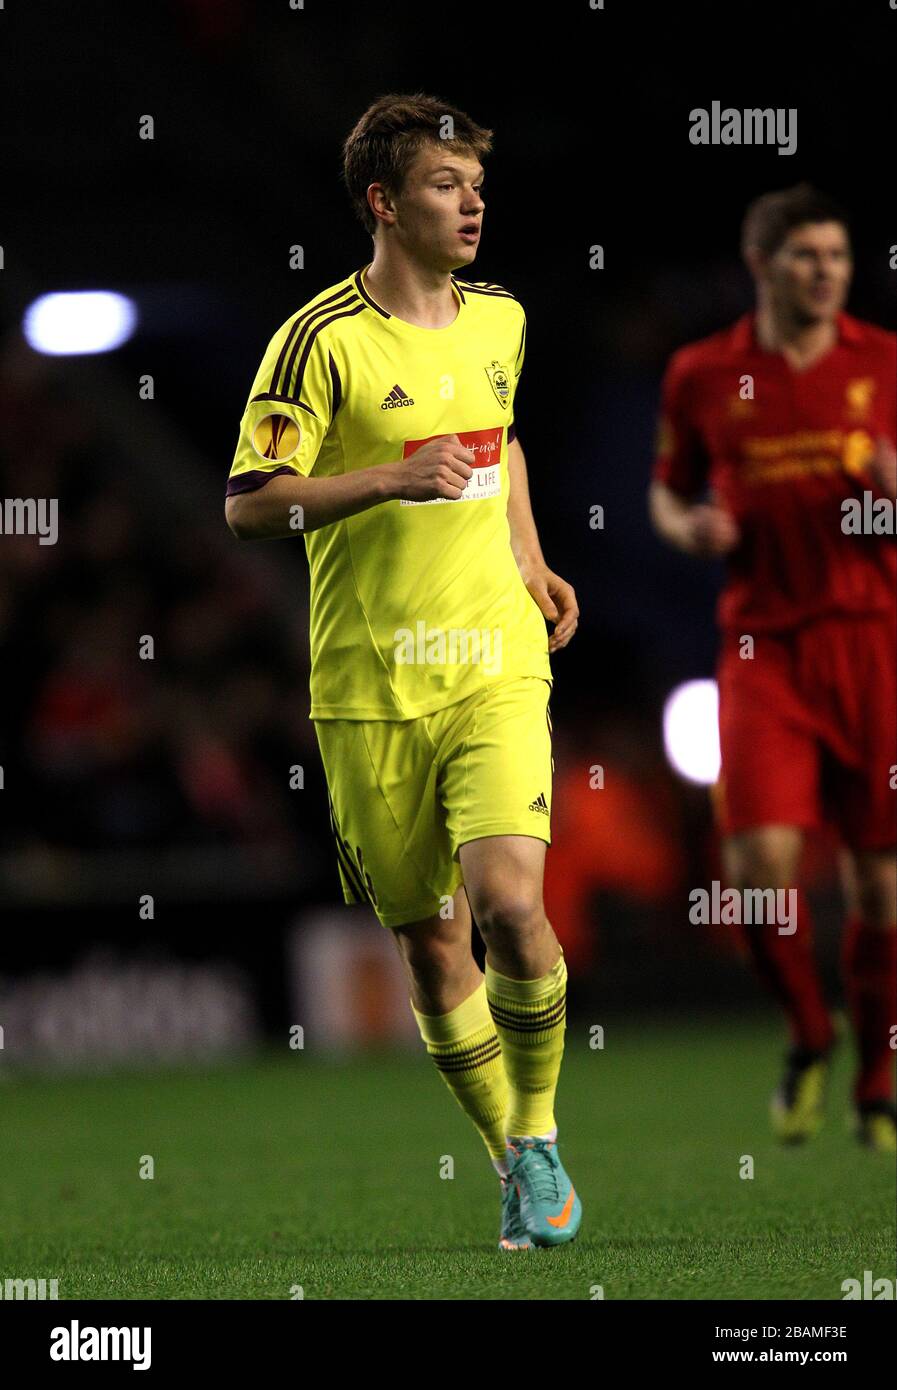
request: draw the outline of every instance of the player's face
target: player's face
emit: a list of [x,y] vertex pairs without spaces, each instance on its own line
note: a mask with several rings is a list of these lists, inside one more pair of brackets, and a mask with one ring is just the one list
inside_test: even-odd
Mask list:
[[482,195],[483,169],[477,160],[452,152],[449,141],[446,148],[428,145],[418,152],[406,175],[402,192],[395,197],[396,219],[394,225],[399,238],[413,257],[434,268],[448,272],[467,266],[476,258],[485,207]]
[[852,272],[852,257],[846,229],[839,222],[806,223],[792,229],[779,248],[766,263],[766,275],[774,301],[788,314],[809,324],[833,319],[845,304]]

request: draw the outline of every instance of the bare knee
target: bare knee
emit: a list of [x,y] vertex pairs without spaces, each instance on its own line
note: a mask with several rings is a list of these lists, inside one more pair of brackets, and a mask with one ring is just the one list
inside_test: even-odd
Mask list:
[[448,1013],[472,993],[482,978],[471,951],[471,914],[462,888],[456,896],[453,916],[444,918],[438,915],[393,929],[393,935],[404,964],[414,1006],[420,1012],[428,1014]]
[[527,891],[525,885],[493,882],[482,894],[474,906],[476,924],[486,948],[488,962],[500,973],[515,979],[539,979],[556,963],[560,949],[556,936],[545,914],[541,890]]
[[545,917],[541,891],[529,888],[524,883],[496,878],[482,886],[474,904],[474,914],[478,928],[485,941],[498,937],[522,940],[536,936],[544,926]]
[[417,976],[438,978],[452,971],[463,957],[469,954],[469,933],[463,944],[454,930],[444,930],[444,923],[436,919],[428,920],[393,929],[398,948],[410,972]]
[[794,827],[780,826],[767,826],[732,837],[726,842],[724,858],[728,877],[734,886],[740,888],[786,888],[794,886],[799,868],[802,841],[801,832]]
[[856,857],[854,878],[855,900],[851,906],[869,926],[883,930],[894,930],[897,919],[897,861],[889,854],[863,854]]
[[560,946],[545,913],[542,892],[545,843],[528,837],[510,836],[480,839],[461,846],[460,858],[470,904],[477,927],[486,947],[487,961],[495,970],[516,979],[539,979],[557,962]]

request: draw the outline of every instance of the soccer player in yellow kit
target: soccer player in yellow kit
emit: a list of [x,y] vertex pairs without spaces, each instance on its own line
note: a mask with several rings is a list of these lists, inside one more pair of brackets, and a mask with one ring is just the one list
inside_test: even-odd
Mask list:
[[[435,1066],[481,1135],[502,1182],[501,1250],[562,1244],[577,1234],[581,1203],[559,1159],[554,1109],[565,1031],[566,971],[562,950],[545,914],[541,889],[551,807],[550,654],[568,644],[579,618],[574,589],[546,566],[531,512],[524,455],[513,429],[515,392],[524,357],[525,314],[515,296],[500,286],[455,278],[476,256],[484,216],[482,159],[491,147],[491,132],[433,97],[383,96],[366,111],[344,143],[344,175],[352,200],[374,243],[373,261],[313,298],[274,333],[249,394],[228,485],[227,522],[240,539],[305,536],[311,578],[311,710],[327,780],[340,873],[346,902],[368,902],[394,936],[406,965],[415,1017]],[[486,946],[485,976],[470,953],[471,914]]]

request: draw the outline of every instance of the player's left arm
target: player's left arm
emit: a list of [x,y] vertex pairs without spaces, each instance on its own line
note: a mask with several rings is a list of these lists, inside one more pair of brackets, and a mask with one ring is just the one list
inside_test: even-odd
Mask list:
[[897,414],[897,403],[894,396],[893,384],[897,370],[897,336],[889,332],[885,337],[885,348],[881,374],[883,387],[882,396],[887,403],[887,412],[880,420],[875,440],[873,456],[870,465],[874,481],[881,493],[890,500],[897,500]]
[[891,499],[897,499],[897,450],[891,440],[886,435],[879,435],[871,465],[875,480],[884,495]]
[[526,587],[547,620],[555,625],[549,640],[549,653],[566,647],[577,628],[579,611],[573,586],[549,569],[542,553],[530,502],[525,456],[516,436],[508,445],[509,494],[507,511],[513,555]]

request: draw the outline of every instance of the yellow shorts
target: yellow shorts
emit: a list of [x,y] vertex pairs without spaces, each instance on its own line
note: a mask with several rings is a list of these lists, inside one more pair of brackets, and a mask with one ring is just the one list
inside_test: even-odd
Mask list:
[[532,836],[550,843],[551,780],[554,766],[551,752],[550,683],[540,677],[503,680],[429,715],[407,720],[321,720],[314,722],[330,796],[331,817],[345,902],[370,902],[383,926],[394,927],[434,915],[461,884],[459,846],[480,837],[511,834]]

